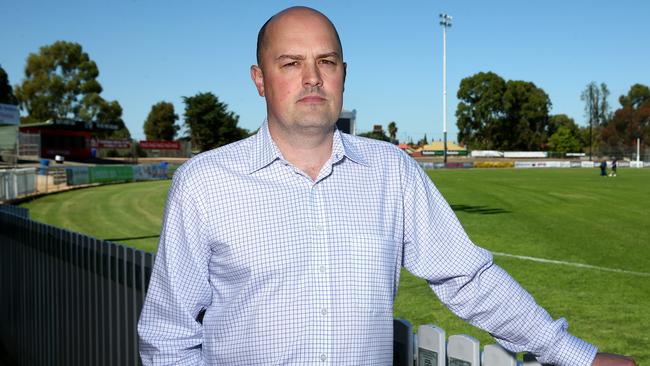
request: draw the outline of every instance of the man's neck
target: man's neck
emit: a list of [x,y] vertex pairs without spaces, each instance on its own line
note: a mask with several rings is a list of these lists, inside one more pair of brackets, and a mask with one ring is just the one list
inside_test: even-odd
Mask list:
[[279,127],[272,123],[268,123],[269,131],[273,140],[286,160],[305,173],[313,180],[315,180],[323,166],[331,156],[334,130],[334,128],[324,129],[306,129],[302,130],[296,129],[289,130]]

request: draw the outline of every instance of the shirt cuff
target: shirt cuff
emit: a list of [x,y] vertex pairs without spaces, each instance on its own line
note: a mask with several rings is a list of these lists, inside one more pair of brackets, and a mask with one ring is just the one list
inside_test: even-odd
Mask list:
[[545,364],[549,364],[559,366],[591,366],[598,350],[597,347],[583,340],[568,333],[567,332],[560,342],[554,347],[550,351],[546,357],[542,357],[539,361]]

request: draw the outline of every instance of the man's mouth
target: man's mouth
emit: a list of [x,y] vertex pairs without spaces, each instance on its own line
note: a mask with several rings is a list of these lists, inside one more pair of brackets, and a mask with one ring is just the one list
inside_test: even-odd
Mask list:
[[322,103],[326,101],[327,100],[323,97],[316,95],[309,95],[304,97],[303,97],[298,100],[299,103],[304,103],[311,104]]

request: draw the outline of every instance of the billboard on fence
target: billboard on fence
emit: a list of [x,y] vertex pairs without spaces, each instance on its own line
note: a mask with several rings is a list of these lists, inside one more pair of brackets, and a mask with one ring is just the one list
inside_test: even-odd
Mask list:
[[159,180],[167,178],[167,165],[138,165],[133,167],[135,181],[152,180]]
[[74,185],[89,184],[89,168],[84,166],[78,167],[67,167],[66,169],[67,185]]
[[513,164],[515,168],[571,168],[571,161],[517,161]]
[[0,125],[20,125],[20,115],[19,111],[18,106],[10,104],[0,104]]
[[97,148],[118,149],[128,149],[132,146],[130,140],[126,139],[99,139],[101,140],[97,140]]
[[89,168],[89,183],[109,183],[116,182],[133,181],[134,175],[133,166],[124,166],[117,165],[113,166],[97,166]]
[[140,141],[139,144],[140,148],[147,150],[180,150],[181,146],[179,141]]
[[504,157],[507,158],[547,158],[548,156],[548,152],[540,151],[505,151],[504,153]]
[[491,157],[502,158],[504,155],[504,153],[499,151],[489,150],[474,150],[470,153],[472,157]]

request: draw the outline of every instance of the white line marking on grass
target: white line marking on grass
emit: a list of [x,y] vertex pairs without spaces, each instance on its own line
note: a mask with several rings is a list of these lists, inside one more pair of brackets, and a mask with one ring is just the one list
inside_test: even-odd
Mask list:
[[557,264],[596,270],[610,272],[627,274],[639,276],[650,277],[650,273],[642,272],[638,272],[619,269],[596,266],[578,263],[546,259],[527,256],[516,255],[505,253],[496,252],[492,252],[493,255],[520,259],[543,263]]

